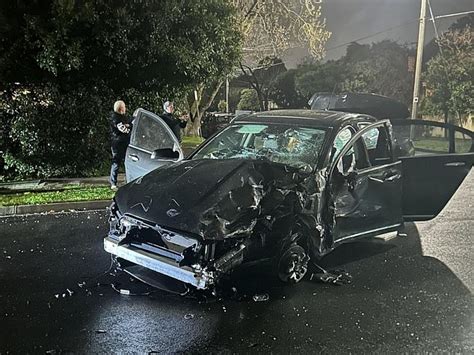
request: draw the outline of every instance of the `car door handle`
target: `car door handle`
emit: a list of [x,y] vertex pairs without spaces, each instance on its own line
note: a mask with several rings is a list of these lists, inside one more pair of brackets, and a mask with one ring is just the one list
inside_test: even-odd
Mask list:
[[369,180],[380,183],[383,183],[384,181],[384,180],[374,177],[370,176],[372,177],[369,177]]
[[384,181],[393,181],[399,178],[400,176],[400,174],[396,173],[398,174],[394,174],[389,176],[384,179]]
[[129,158],[133,161],[135,162],[139,161],[139,157],[137,155],[133,154],[129,154]]
[[464,166],[467,164],[464,162],[452,162],[444,164],[444,166],[449,167],[459,167]]
[[386,175],[381,178],[371,176],[369,179],[375,182],[381,183],[394,181],[400,177],[400,174],[396,173],[394,174]]

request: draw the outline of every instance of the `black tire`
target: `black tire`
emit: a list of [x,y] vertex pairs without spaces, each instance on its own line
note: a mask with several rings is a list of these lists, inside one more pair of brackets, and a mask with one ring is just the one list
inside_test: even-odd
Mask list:
[[306,274],[308,270],[308,266],[309,256],[304,248],[297,244],[292,244],[287,250],[283,252],[279,258],[277,265],[278,272],[278,276],[280,280],[286,283],[296,283],[302,280]]

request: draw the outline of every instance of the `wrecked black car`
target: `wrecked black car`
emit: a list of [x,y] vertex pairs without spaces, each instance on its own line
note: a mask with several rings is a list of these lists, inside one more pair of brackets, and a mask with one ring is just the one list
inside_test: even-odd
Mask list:
[[[378,120],[368,115],[328,111],[294,110],[265,112],[236,118],[230,125],[207,140],[190,156],[185,159],[177,141],[165,123],[153,113],[140,109],[136,113],[126,160],[127,184],[117,191],[111,208],[110,231],[104,242],[104,247],[125,269],[129,266],[162,275],[199,289],[213,289],[221,278],[245,263],[265,260],[273,264],[274,274],[283,281],[293,283],[300,281],[307,274],[309,260],[315,262],[341,244],[359,238],[397,231],[406,219],[429,219],[439,213],[471,168],[474,157],[473,132],[452,125],[418,120]],[[413,148],[408,156],[401,156],[393,132],[409,135]]]
[[372,116],[378,119],[402,119],[410,117],[410,113],[406,105],[394,99],[380,95],[368,93],[355,93],[349,92],[337,94],[324,92],[320,92],[314,94],[308,102],[309,107],[313,110],[327,110],[365,114]]

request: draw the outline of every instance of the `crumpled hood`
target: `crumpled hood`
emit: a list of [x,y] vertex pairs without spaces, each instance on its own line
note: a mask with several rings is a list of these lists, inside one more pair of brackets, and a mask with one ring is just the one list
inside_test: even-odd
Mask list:
[[[119,189],[116,194],[115,199],[117,206],[122,214],[128,214],[157,224],[163,227],[198,235],[205,239],[218,239],[250,233],[259,217],[265,216],[269,219],[270,210],[275,210],[280,207],[271,204],[282,203],[292,194],[292,205],[287,212],[294,209],[294,202],[301,208],[304,203],[300,185],[305,178],[298,169],[266,161],[256,161],[236,159],[228,160],[187,160],[161,167]],[[272,200],[264,202],[271,192]]]

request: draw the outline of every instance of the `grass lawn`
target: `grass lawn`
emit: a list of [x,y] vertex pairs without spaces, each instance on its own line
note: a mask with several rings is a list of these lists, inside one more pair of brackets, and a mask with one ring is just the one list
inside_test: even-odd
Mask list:
[[187,156],[194,151],[196,147],[204,141],[205,140],[201,137],[189,136],[184,136],[182,139],[181,145],[185,156]]
[[182,139],[182,146],[188,148],[194,148],[204,141],[205,140],[201,137],[193,136],[184,136]]
[[[107,186],[68,185],[61,190],[55,191],[36,191],[8,194],[0,194],[0,206],[25,205],[42,204],[64,202],[84,201],[93,200],[109,200],[114,196],[114,192]],[[185,149],[190,152],[205,140],[200,137],[188,136],[184,136],[182,142],[183,149]],[[109,168],[109,161],[104,166],[102,175],[107,175]]]
[[[428,137],[430,138],[419,137],[413,141],[415,148],[427,150],[440,153],[449,153],[449,142],[446,138]],[[471,140],[465,139],[456,139],[456,153],[465,153],[469,152],[472,144]]]
[[415,148],[420,149],[430,150],[430,151],[442,153],[448,153],[449,151],[449,141],[445,140],[446,139],[427,138],[419,137],[421,138],[414,139],[413,142]]
[[114,192],[109,187],[85,186],[78,185],[74,186],[69,186],[68,188],[61,191],[46,191],[42,192],[40,191],[11,194],[4,194],[0,195],[0,206],[23,205],[42,204],[62,202],[97,200],[105,200],[112,199]]

